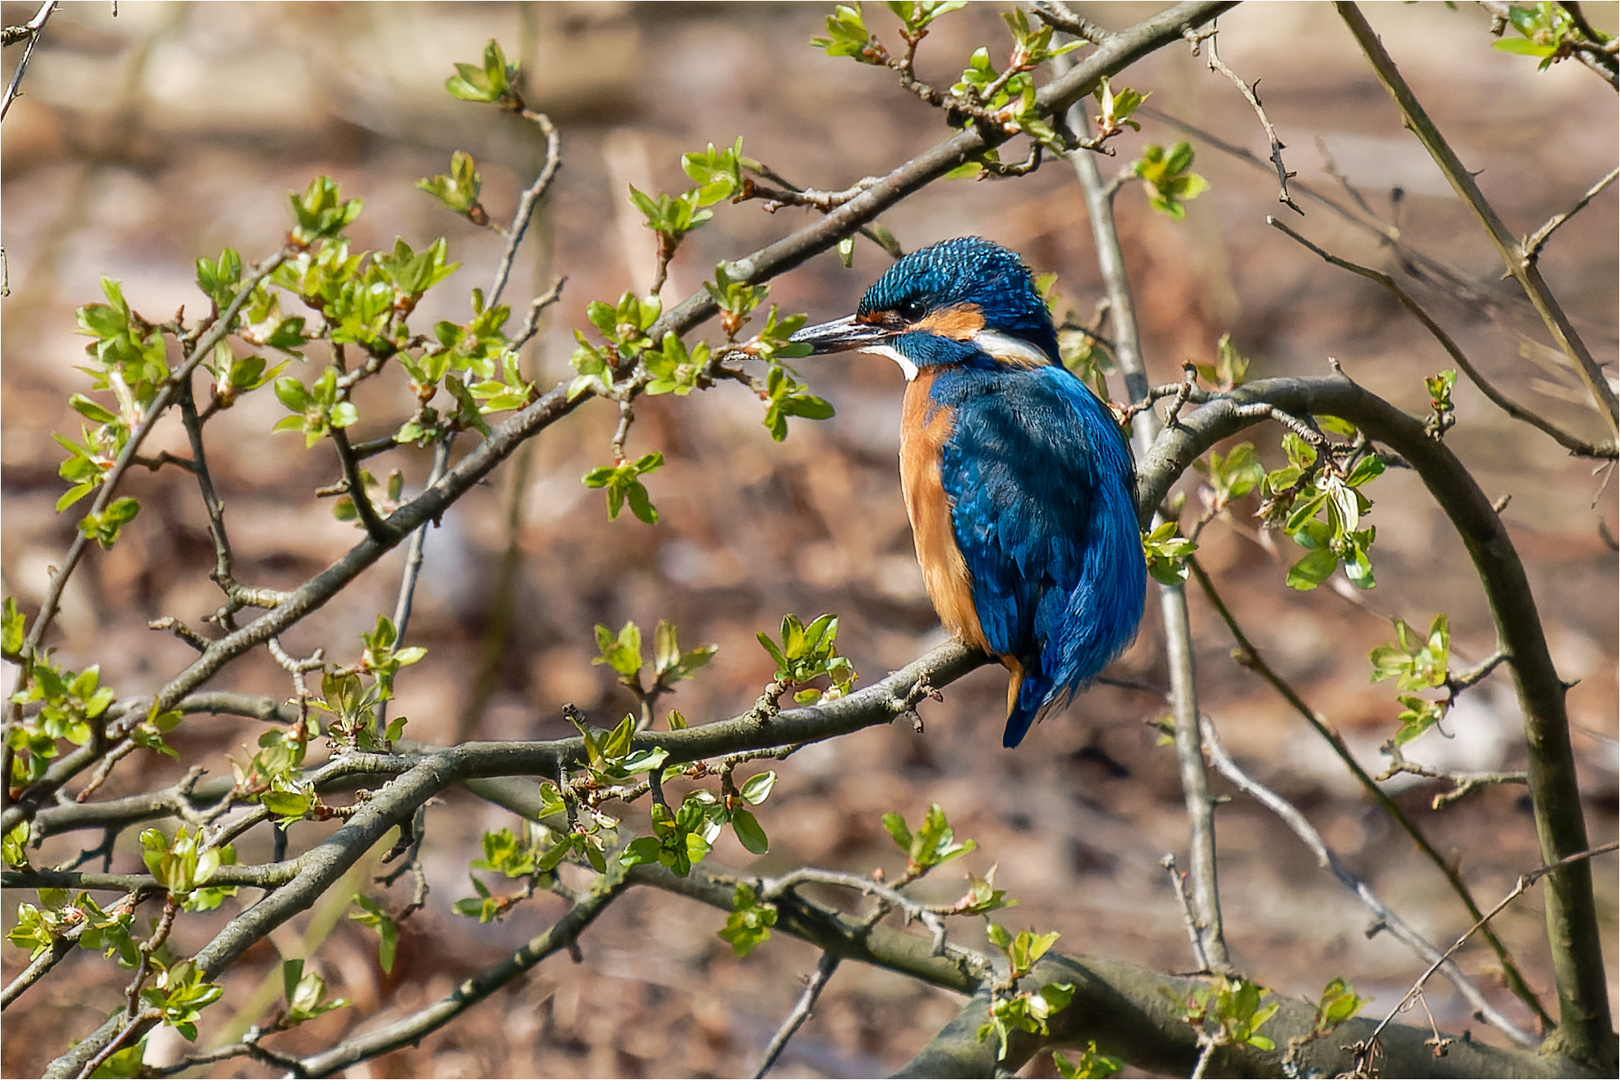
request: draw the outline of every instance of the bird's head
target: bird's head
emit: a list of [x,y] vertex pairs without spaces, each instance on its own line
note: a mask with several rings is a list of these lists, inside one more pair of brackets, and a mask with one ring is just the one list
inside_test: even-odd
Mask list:
[[905,256],[888,269],[864,295],[854,316],[800,330],[792,340],[810,344],[816,354],[855,350],[884,354],[899,363],[909,381],[925,368],[954,365],[1029,368],[1058,363],[1058,344],[1052,320],[1027,268],[1014,252],[978,237],[962,237],[936,243]]

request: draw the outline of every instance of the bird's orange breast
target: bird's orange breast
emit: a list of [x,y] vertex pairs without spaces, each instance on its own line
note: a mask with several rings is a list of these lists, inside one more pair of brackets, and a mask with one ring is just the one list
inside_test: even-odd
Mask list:
[[954,429],[954,410],[934,403],[929,396],[935,373],[925,367],[907,386],[902,413],[900,452],[902,487],[926,589],[945,628],[968,643],[988,652],[988,646],[974,605],[969,571],[953,531],[950,502],[943,488],[940,468],[941,450]]

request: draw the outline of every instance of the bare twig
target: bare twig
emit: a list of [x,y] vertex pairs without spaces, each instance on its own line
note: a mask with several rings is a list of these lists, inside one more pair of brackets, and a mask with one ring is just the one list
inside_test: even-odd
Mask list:
[[1322,866],[1329,869],[1378,919],[1384,928],[1446,975],[1480,1015],[1522,1047],[1535,1047],[1539,1041],[1534,1035],[1524,1031],[1497,1010],[1447,957],[1404,922],[1378,898],[1368,885],[1346,867],[1325,843],[1299,810],[1272,791],[1248,776],[1235,764],[1222,745],[1212,724],[1206,716],[1201,724],[1204,746],[1217,770],[1244,791],[1278,816],[1313,852]]
[[1200,929],[1192,898],[1187,888],[1186,876],[1177,866],[1174,853],[1167,853],[1161,860],[1160,864],[1167,872],[1172,886],[1176,893],[1181,905],[1192,951],[1198,972],[1209,972],[1209,962],[1205,953]]
[[[20,94],[20,83],[45,26],[57,5],[57,0],[46,0],[32,18],[22,29],[27,41],[23,55],[4,93],[3,102],[0,102],[0,119],[3,119],[13,102]],[[14,37],[4,43],[8,45],[22,38]]]
[[1547,285],[1537,265],[1511,233],[1480,190],[1473,174],[1462,164],[1421,105],[1358,7],[1349,0],[1335,0],[1335,7],[1377,75],[1399,107],[1406,126],[1416,134],[1456,192],[1478,218],[1507,267],[1537,310],[1560,350],[1569,358],[1613,436],[1620,433],[1620,402],[1591,353]]
[[1533,411],[1518,404],[1497,390],[1472,363],[1450,335],[1389,275],[1332,254],[1308,240],[1280,220],[1268,216],[1268,223],[1327,262],[1378,283],[1391,293],[1404,308],[1417,319],[1441,345],[1456,364],[1492,403],[1513,418],[1531,424],[1576,455],[1611,459],[1617,456],[1616,444],[1612,441],[1597,446],[1569,433]]
[[1211,34],[1208,38],[1208,65],[1210,70],[1223,75],[1236,86],[1255,112],[1265,131],[1271,148],[1270,159],[1275,168],[1279,185],[1278,201],[1303,216],[1305,212],[1295,201],[1288,191],[1288,182],[1295,174],[1288,171],[1282,157],[1282,150],[1286,148],[1268,117],[1257,94],[1258,79],[1252,84],[1246,82],[1219,59],[1217,47],[1218,34]]
[[518,337],[513,340],[510,347],[515,350],[520,349],[537,334],[541,314],[560,299],[561,292],[568,279],[564,276],[557,279],[547,292],[536,297],[531,303],[529,311]]
[[1620,176],[1620,167],[1609,173],[1586,191],[1578,201],[1568,210],[1555,215],[1534,232],[1524,239],[1521,246],[1525,260],[1535,260],[1552,233],[1585,207],[1600,193]]
[[760,1065],[753,1074],[755,1080],[761,1080],[772,1067],[790,1039],[810,1016],[816,1001],[840,963],[841,957],[831,951],[823,953],[815,971],[808,979],[803,993],[767,1046]]
[[[393,620],[396,631],[396,644],[402,644],[410,618],[415,589],[423,562],[423,554],[428,523],[424,523],[413,532],[407,552],[406,563],[396,603]],[[424,489],[432,490],[439,483],[447,469],[454,435],[448,435],[435,445],[434,460]]]
[[936,955],[943,955],[945,928],[939,914],[948,913],[953,905],[929,905],[918,902],[891,888],[862,875],[837,871],[798,867],[779,878],[762,881],[760,896],[764,899],[775,899],[803,884],[827,884],[853,889],[877,898],[890,908],[898,908],[908,921],[918,920],[930,931]]
[[1488,912],[1484,914],[1443,953],[1433,960],[1430,966],[1415,982],[1409,991],[1378,1025],[1369,1037],[1354,1048],[1359,1058],[1368,1051],[1395,1016],[1405,1009],[1412,1000],[1420,994],[1423,987],[1475,933],[1482,929],[1487,923],[1544,876],[1558,868],[1620,849],[1620,842],[1612,842],[1587,851],[1571,855],[1555,864],[1543,866],[1520,876],[1514,888]]
[[536,178],[520,197],[511,227],[505,232],[507,244],[497,268],[487,304],[492,307],[498,302],[508,280],[515,255],[526,233],[536,205],[549,188],[560,165],[560,135],[547,115],[524,108],[519,115],[534,124],[545,139],[545,160]]
[[1435,795],[1431,801],[1431,808],[1441,810],[1476,790],[1498,784],[1528,784],[1528,775],[1525,771],[1468,773],[1439,770],[1406,759],[1399,746],[1390,741],[1382,750],[1391,759],[1388,767],[1375,779],[1382,782],[1402,773],[1427,779],[1443,780],[1452,784],[1452,789]]

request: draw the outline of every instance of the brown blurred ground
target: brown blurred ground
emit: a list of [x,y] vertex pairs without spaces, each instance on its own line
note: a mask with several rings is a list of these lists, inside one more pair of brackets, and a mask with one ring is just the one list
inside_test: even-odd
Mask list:
[[[490,36],[524,59],[533,101],[560,123],[566,163],[509,294],[516,304],[565,273],[569,285],[534,358],[549,381],[561,377],[586,303],[648,285],[653,241],[621,199],[625,186],[679,191],[679,153],[743,135],[747,152],[802,184],[836,188],[889,169],[943,136],[940,120],[883,74],[808,48],[827,6],[192,4],[66,5],[53,19],[3,131],[4,230],[3,567],[5,591],[32,608],[74,525],[53,512],[61,453],[49,434],[78,428],[64,400],[84,385],[72,313],[108,274],[150,316],[198,306],[191,261],[229,244],[251,261],[274,249],[286,227],[285,192],[327,172],[367,206],[351,235],[360,248],[447,235],[463,267],[417,317],[463,317],[467,289],[488,282],[500,244],[412,189],[459,148],[476,154],[493,214],[504,217],[537,161],[530,132],[441,92],[453,60],[474,60]],[[868,679],[909,660],[940,637],[913,559],[893,462],[901,376],[869,357],[806,369],[840,415],[771,444],[752,398],[735,387],[640,406],[630,449],[662,449],[670,464],[650,481],[662,523],[609,522],[577,477],[606,458],[615,417],[588,408],[539,440],[525,497],[513,625],[473,738],[562,735],[561,701],[609,722],[630,704],[592,657],[591,625],[674,618],[686,645],[719,642],[717,661],[671,702],[696,721],[744,710],[771,672],[752,636],[788,612],[842,614],[841,645]],[[1173,760],[1145,724],[1164,709],[1152,694],[1100,686],[1011,752],[999,749],[1001,677],[981,671],[926,708],[927,733],[876,729],[794,756],[763,816],[774,850],[756,862],[732,843],[715,858],[766,872],[805,862],[863,871],[900,865],[878,817],[939,804],[1021,905],[1004,922],[1063,931],[1062,947],[1176,971],[1190,966],[1179,911],[1157,861],[1186,842]],[[447,1029],[354,1075],[733,1075],[749,1071],[815,962],[812,949],[781,936],[740,963],[714,935],[723,917],[682,900],[644,892],[619,902],[583,939],[583,965],[559,958]],[[1260,89],[1301,180],[1346,199],[1324,169],[1325,153],[1413,247],[1453,268],[1470,291],[1415,281],[1422,299],[1504,391],[1592,438],[1600,429],[1478,228],[1408,133],[1327,7],[1267,3],[1224,17],[1221,57]],[[1180,225],[1151,214],[1137,190],[1121,194],[1120,216],[1154,381],[1169,381],[1227,330],[1263,374],[1322,372],[1331,354],[1358,380],[1413,411],[1425,406],[1421,377],[1449,365],[1440,348],[1373,285],[1324,265],[1263,224],[1277,209],[1275,178],[1200,146],[1197,167],[1213,184]],[[1390,636],[1386,616],[1450,615],[1460,656],[1483,659],[1493,636],[1463,549],[1413,477],[1390,474],[1374,487],[1378,589],[1351,603],[1328,588],[1302,596],[1282,587],[1283,557],[1258,544],[1249,519],[1208,530],[1203,555],[1257,643],[1375,769],[1398,708],[1390,685],[1369,686],[1366,651]],[[1506,508],[1566,680],[1594,843],[1615,835],[1616,616],[1614,487],[1463,386],[1450,443]],[[1511,227],[1524,234],[1573,202],[1616,158],[1616,96],[1592,72],[1493,53],[1479,9],[1368,5],[1386,44]],[[1278,993],[1314,995],[1336,974],[1387,1009],[1419,969],[1387,936],[1365,939],[1366,915],[1271,816],[1239,799],[1219,812],[1223,897],[1235,962]],[[1227,632],[1199,598],[1191,602],[1204,707],[1251,771],[1293,799],[1396,909],[1438,941],[1468,925],[1440,878],[1363,798],[1283,703],[1229,661]],[[54,642],[68,665],[96,662],[122,695],[150,691],[189,659],[185,646],[144,626],[160,614],[195,622],[218,605],[195,491],[178,472],[131,477],[145,510],[122,543],[87,560],[69,592]],[[480,830],[510,823],[503,812],[457,795],[428,817],[429,907],[409,923],[392,978],[376,969],[374,940],[342,921],[317,960],[335,992],[357,1003],[283,1039],[306,1051],[434,998],[542,928],[559,909],[542,899],[487,927],[452,915]],[[432,652],[400,681],[412,736],[447,743],[467,716],[505,545],[510,466],[434,531],[410,638]],[[263,394],[218,420],[210,447],[244,581],[281,587],[303,580],[354,540],[309,492],[336,475],[327,455],[266,432],[282,409]],[[974,232],[1018,248],[1087,319],[1100,289],[1074,175],[1060,162],[1021,182],[942,182],[885,218],[907,248]],[[956,999],[884,973],[845,965],[779,1067],[781,1075],[873,1075],[901,1064],[959,1008]],[[1400,798],[1488,904],[1537,861],[1532,825],[1516,789],[1492,790],[1435,815],[1415,788]],[[74,962],[9,1009],[0,1071],[29,1076],[118,1004],[123,980],[97,962]],[[1541,266],[1609,371],[1616,349],[1616,197],[1612,187],[1553,239]],[[1264,155],[1259,125],[1232,87],[1175,47],[1117,80],[1153,94],[1151,104]],[[1466,770],[1521,767],[1517,704],[1502,672],[1474,692],[1412,756]],[[664,297],[686,296],[717,261],[753,250],[803,219],[726,206],[682,248]],[[773,284],[773,300],[819,319],[846,313],[887,260],[863,242],[851,272],[826,255]],[[289,650],[343,652],[394,601],[397,554],[287,639]],[[947,84],[977,43],[1003,64],[1005,32],[987,5],[945,18],[922,48],[922,77]],[[1505,914],[1500,929],[1538,989],[1551,991],[1538,894]],[[196,718],[176,742],[217,774],[256,734],[251,725]],[[1309,199],[1299,229],[1344,256],[1397,269],[1388,252]],[[1161,635],[1153,613],[1118,675],[1163,686]],[[274,971],[272,948],[249,954],[202,1037],[253,997],[253,973]],[[239,662],[219,685],[284,696],[286,677],[260,655]],[[107,793],[172,781],[180,767],[155,755],[122,765]],[[1442,1024],[1489,1038],[1445,985],[1428,998]],[[1471,946],[1461,960],[1525,1024],[1525,1010],[1494,985],[1490,953]],[[1616,888],[1612,859],[1597,866],[1612,971]],[[1176,133],[1150,119],[1104,171]],[[401,402],[378,390],[360,437],[380,434]],[[1091,16],[1121,28],[1154,6],[1110,3]],[[273,936],[283,955],[300,956],[299,925]],[[62,859],[94,841],[68,836],[44,855]],[[407,479],[419,484],[427,460],[402,454]],[[5,4],[5,23],[25,22],[33,5]],[[956,896],[954,866],[928,887]],[[1615,6],[1586,6],[1611,31]],[[5,946],[8,978],[25,957]],[[1273,461],[1275,431],[1255,435]],[[139,865],[127,843],[115,867]]]

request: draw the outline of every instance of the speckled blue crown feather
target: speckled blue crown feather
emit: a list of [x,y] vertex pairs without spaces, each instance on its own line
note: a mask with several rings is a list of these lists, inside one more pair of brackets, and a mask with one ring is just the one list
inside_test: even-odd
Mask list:
[[980,310],[988,328],[1017,337],[1041,349],[1055,364],[1059,358],[1057,338],[1048,309],[1040,296],[1030,272],[1016,253],[992,242],[973,236],[944,240],[911,253],[893,264],[863,296],[856,313],[861,317],[876,311],[905,311],[908,304],[924,312],[972,303]]

